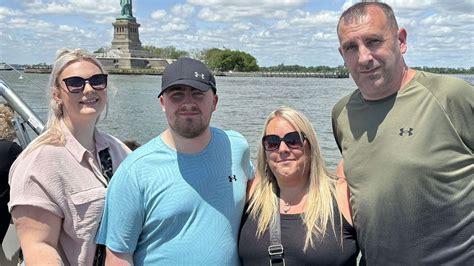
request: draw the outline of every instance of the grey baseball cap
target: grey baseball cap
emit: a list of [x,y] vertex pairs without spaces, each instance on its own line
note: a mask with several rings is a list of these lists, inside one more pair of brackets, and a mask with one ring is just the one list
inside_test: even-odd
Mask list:
[[157,96],[159,97],[168,89],[175,86],[182,85],[186,85],[201,91],[207,91],[210,89],[216,90],[216,83],[215,78],[213,74],[208,68],[205,64],[197,60],[189,58],[180,58],[174,62],[166,67],[162,75],[161,93]]

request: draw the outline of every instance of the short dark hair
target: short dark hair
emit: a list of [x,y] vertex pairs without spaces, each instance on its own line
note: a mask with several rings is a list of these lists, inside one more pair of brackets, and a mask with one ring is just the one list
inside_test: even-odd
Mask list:
[[141,144],[134,140],[124,140],[123,142],[131,151],[132,149],[132,151],[141,146]]
[[354,22],[359,22],[366,16],[368,7],[373,6],[380,8],[384,13],[388,23],[391,28],[398,30],[398,24],[393,10],[388,4],[379,2],[360,2],[355,4],[343,12],[338,22],[337,27],[337,32],[339,35],[339,27],[342,21],[347,24]]

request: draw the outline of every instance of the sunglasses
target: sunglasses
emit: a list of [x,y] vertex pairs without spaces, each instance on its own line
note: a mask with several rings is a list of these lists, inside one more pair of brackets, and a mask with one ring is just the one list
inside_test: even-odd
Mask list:
[[102,90],[106,89],[107,85],[107,79],[108,75],[106,74],[97,74],[85,79],[84,78],[77,76],[70,77],[63,79],[63,80],[67,88],[70,93],[79,93],[83,91],[85,87],[86,82],[87,83],[95,90]]
[[279,149],[281,142],[284,141],[287,146],[291,149],[295,149],[303,147],[304,143],[304,141],[306,138],[305,134],[302,131],[300,136],[300,133],[296,131],[288,133],[282,138],[278,137],[280,136],[274,135],[267,135],[262,138],[262,142],[263,146],[266,151],[273,151]]

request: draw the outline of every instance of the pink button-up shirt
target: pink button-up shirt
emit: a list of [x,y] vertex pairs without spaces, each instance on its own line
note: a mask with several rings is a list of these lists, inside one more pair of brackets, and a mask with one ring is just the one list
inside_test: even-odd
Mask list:
[[[92,265],[96,247],[95,236],[100,221],[103,208],[107,182],[102,173],[99,163],[93,157],[74,137],[66,127],[62,125],[66,142],[64,146],[44,145],[37,148],[25,156],[21,156],[14,162],[9,175],[11,190],[9,206],[10,213],[15,206],[24,205],[38,207],[50,212],[63,219],[59,238],[58,251],[65,264],[78,265]],[[96,129],[94,135],[97,152],[109,148],[114,172],[130,151],[121,141]],[[96,153],[95,157],[99,158]]]

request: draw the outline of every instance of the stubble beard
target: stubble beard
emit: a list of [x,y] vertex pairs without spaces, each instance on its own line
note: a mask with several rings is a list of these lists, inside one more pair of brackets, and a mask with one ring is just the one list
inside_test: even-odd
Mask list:
[[177,118],[171,126],[172,129],[179,135],[185,138],[191,139],[199,136],[205,132],[205,131],[209,126],[209,122],[207,123],[201,119],[195,120],[190,118],[182,119]]

